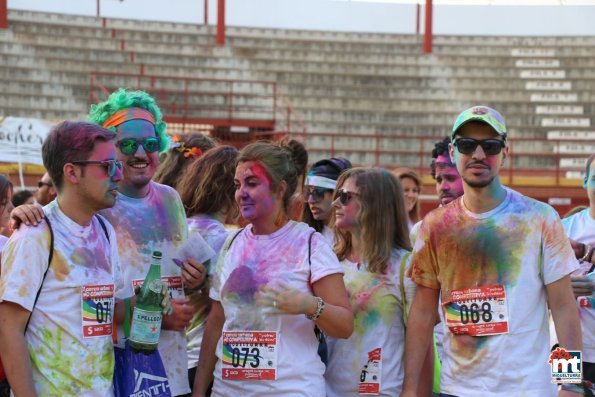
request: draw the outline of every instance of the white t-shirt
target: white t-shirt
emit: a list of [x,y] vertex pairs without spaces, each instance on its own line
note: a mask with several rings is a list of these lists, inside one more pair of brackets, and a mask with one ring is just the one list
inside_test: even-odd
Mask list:
[[310,283],[314,283],[327,276],[344,272],[327,241],[318,232],[312,236],[311,251],[311,266],[308,261],[308,241],[314,230],[304,223],[291,221],[277,231],[268,235],[254,235],[250,224],[237,235],[225,257],[218,262],[210,295],[212,299],[221,302],[225,315],[224,332],[243,331],[264,331],[277,332],[277,380],[235,380],[223,379],[222,368],[223,338],[219,340],[216,352],[218,359],[214,375],[213,396],[229,396],[234,395],[266,397],[291,396],[325,397],[325,388],[323,376],[324,366],[317,353],[318,342],[314,333],[314,323],[303,315],[267,314],[254,302],[255,296],[264,286],[283,283],[304,293],[312,294]]
[[9,238],[3,235],[0,235],[0,250],[2,250],[7,242],[8,242]]
[[[181,269],[174,263],[173,258],[185,260],[188,252],[192,250],[192,258],[202,262],[212,256],[212,251],[198,233],[189,241],[184,209],[178,194],[175,190],[168,186],[150,182],[150,192],[143,198],[130,198],[118,192],[115,207],[101,211],[114,227],[118,238],[118,249],[122,264],[124,282],[129,286],[143,281],[150,267],[152,251],[162,252],[161,271],[162,278],[170,285],[170,295],[174,298],[184,296],[181,278]],[[172,395],[180,395],[190,393],[187,371],[186,342],[185,333],[162,329],[158,347],[168,378]],[[123,334],[119,326],[118,332],[121,341]]]
[[[210,288],[210,281],[208,278],[203,288],[196,292],[189,295],[190,302],[197,311],[186,331],[187,343],[188,369],[196,367],[198,362],[205,323],[209,312],[210,306],[208,293]],[[230,232],[222,223],[212,217],[202,214],[198,214],[187,219],[189,231],[189,235],[199,234],[209,245],[214,250],[214,255],[210,258],[210,262],[208,267],[209,275],[212,276],[218,257],[225,242]]]
[[[337,397],[358,396],[358,390],[372,392],[376,395],[391,397],[398,396],[401,392],[404,373],[405,326],[404,322],[400,275],[401,262],[407,251],[394,249],[385,274],[370,273],[364,264],[359,265],[348,260],[342,261],[345,283],[354,315],[354,332],[349,339],[338,339],[327,336],[328,352],[328,363],[325,375],[327,397]],[[415,295],[416,285],[409,277],[404,277],[404,284],[407,305],[411,304]],[[375,355],[380,363],[377,374],[372,368],[376,366],[368,360]],[[374,390],[375,384],[371,379],[374,375],[379,376],[378,390]],[[405,266],[405,275],[409,265],[408,260]]]
[[[26,334],[26,339],[31,359],[33,379],[38,396],[114,396],[112,387],[114,364],[112,333],[113,309],[116,297],[120,299],[133,294],[131,288],[126,288],[121,278],[115,232],[108,222],[104,221],[109,237],[109,243],[97,218],[93,217],[90,226],[81,226],[63,214],[56,199],[43,209],[50,221],[54,235],[54,251],[50,269],[42,285],[43,274],[47,268],[50,244],[50,230],[45,222],[38,227],[30,227],[23,225],[14,233],[2,252],[2,265],[0,287],[0,300],[17,303],[32,313]],[[42,286],[38,301],[34,306],[35,298],[41,284]]]
[[[582,327],[583,345],[583,361],[591,363],[595,363],[595,299],[592,295],[588,297],[579,297],[577,300]],[[562,219],[562,223],[567,236],[572,239],[588,245],[595,246],[595,220],[590,217],[588,208],[568,218]],[[575,276],[582,276],[586,275],[592,266],[591,263],[586,262],[578,264],[579,269],[572,274]],[[578,260],[572,259],[578,263]]]
[[324,225],[321,233],[323,236],[331,246],[334,245],[335,241],[334,230],[331,228],[325,225]]
[[[474,214],[465,209],[461,197],[449,205],[436,209],[425,217],[415,247],[411,265],[413,281],[428,288],[440,289],[446,322],[465,318],[463,305],[471,305],[469,301],[461,303],[459,310],[454,303],[445,309],[445,305],[460,293],[464,296],[474,293],[466,289],[481,290],[490,287],[489,297],[498,298],[487,303],[491,309],[508,308],[508,318],[501,312],[493,312],[490,324],[508,325],[508,334],[485,336],[456,335],[449,329],[444,338],[444,352],[441,375],[441,392],[458,396],[505,397],[522,395],[529,397],[556,396],[556,388],[551,382],[551,370],[548,361],[550,353],[546,286],[569,274],[576,269],[574,255],[557,214],[550,206],[507,189],[507,197],[497,208],[482,214]],[[478,329],[476,324],[467,322],[466,329]],[[505,290],[504,306],[498,295]],[[483,312],[489,319],[491,312]]]

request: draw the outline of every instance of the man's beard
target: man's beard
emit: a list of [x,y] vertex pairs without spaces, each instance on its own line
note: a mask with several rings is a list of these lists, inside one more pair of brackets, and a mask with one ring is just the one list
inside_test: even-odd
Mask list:
[[488,180],[476,181],[472,181],[464,177],[462,177],[462,178],[467,185],[472,188],[483,188],[487,186],[492,183],[492,182],[495,178],[495,176],[493,176]]

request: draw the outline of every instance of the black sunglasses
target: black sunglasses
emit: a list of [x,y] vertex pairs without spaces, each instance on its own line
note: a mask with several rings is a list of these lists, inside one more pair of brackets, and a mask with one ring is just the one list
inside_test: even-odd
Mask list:
[[160,142],[159,138],[155,137],[148,138],[142,139],[131,138],[127,138],[117,141],[116,145],[120,150],[124,154],[133,154],[137,152],[139,146],[141,145],[146,153],[153,153],[159,150]]
[[467,155],[474,153],[477,147],[481,146],[483,150],[486,155],[495,155],[499,154],[506,145],[505,141],[497,139],[478,140],[471,138],[461,138],[454,141],[453,144],[457,149],[459,153]]
[[39,181],[37,184],[38,188],[40,189],[44,186],[52,187],[53,185],[53,183],[49,182]]
[[320,187],[311,187],[304,191],[305,201],[307,201],[311,197],[314,202],[318,202],[322,200],[323,199],[326,192],[331,192],[334,190]]
[[359,196],[359,194],[342,189],[338,192],[338,194],[339,202],[344,206],[348,205],[348,204],[354,196]]
[[82,161],[74,161],[70,163],[75,164],[82,165],[95,164],[100,165],[106,168],[107,173],[110,178],[114,177],[118,170],[123,170],[123,162],[116,160],[84,160],[86,161],[80,160]]

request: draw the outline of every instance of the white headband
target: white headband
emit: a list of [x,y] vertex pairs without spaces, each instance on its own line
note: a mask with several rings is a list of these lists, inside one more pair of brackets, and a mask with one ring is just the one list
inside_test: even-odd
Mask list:
[[306,180],[305,184],[309,186],[313,186],[325,188],[330,189],[335,189],[337,182],[337,181],[332,179],[320,176],[310,175],[306,176]]

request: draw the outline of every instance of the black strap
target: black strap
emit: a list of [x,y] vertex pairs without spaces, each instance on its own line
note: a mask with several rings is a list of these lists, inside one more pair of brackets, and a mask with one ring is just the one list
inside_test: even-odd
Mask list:
[[43,275],[38,291],[37,291],[33,306],[29,315],[26,325],[24,329],[24,333],[26,334],[31,317],[33,311],[39,298],[42,288],[45,279],[50,268],[51,263],[53,258],[54,246],[54,235],[52,227],[48,217],[44,215],[44,220],[49,228],[50,234],[50,243],[48,259],[48,265]]
[[[26,325],[24,329],[24,333],[26,333],[31,317],[33,310],[35,307],[40,295],[44,281],[50,268],[53,257],[54,249],[54,235],[51,223],[48,217],[44,215],[44,220],[49,228],[50,234],[50,242],[48,260],[48,265],[43,275],[38,291],[37,291],[33,306],[28,318]],[[109,243],[111,243],[109,237],[108,231],[104,221],[101,216],[95,215],[101,226]]]
[[105,222],[101,216],[97,214],[95,216],[99,222],[109,243],[111,243]]

